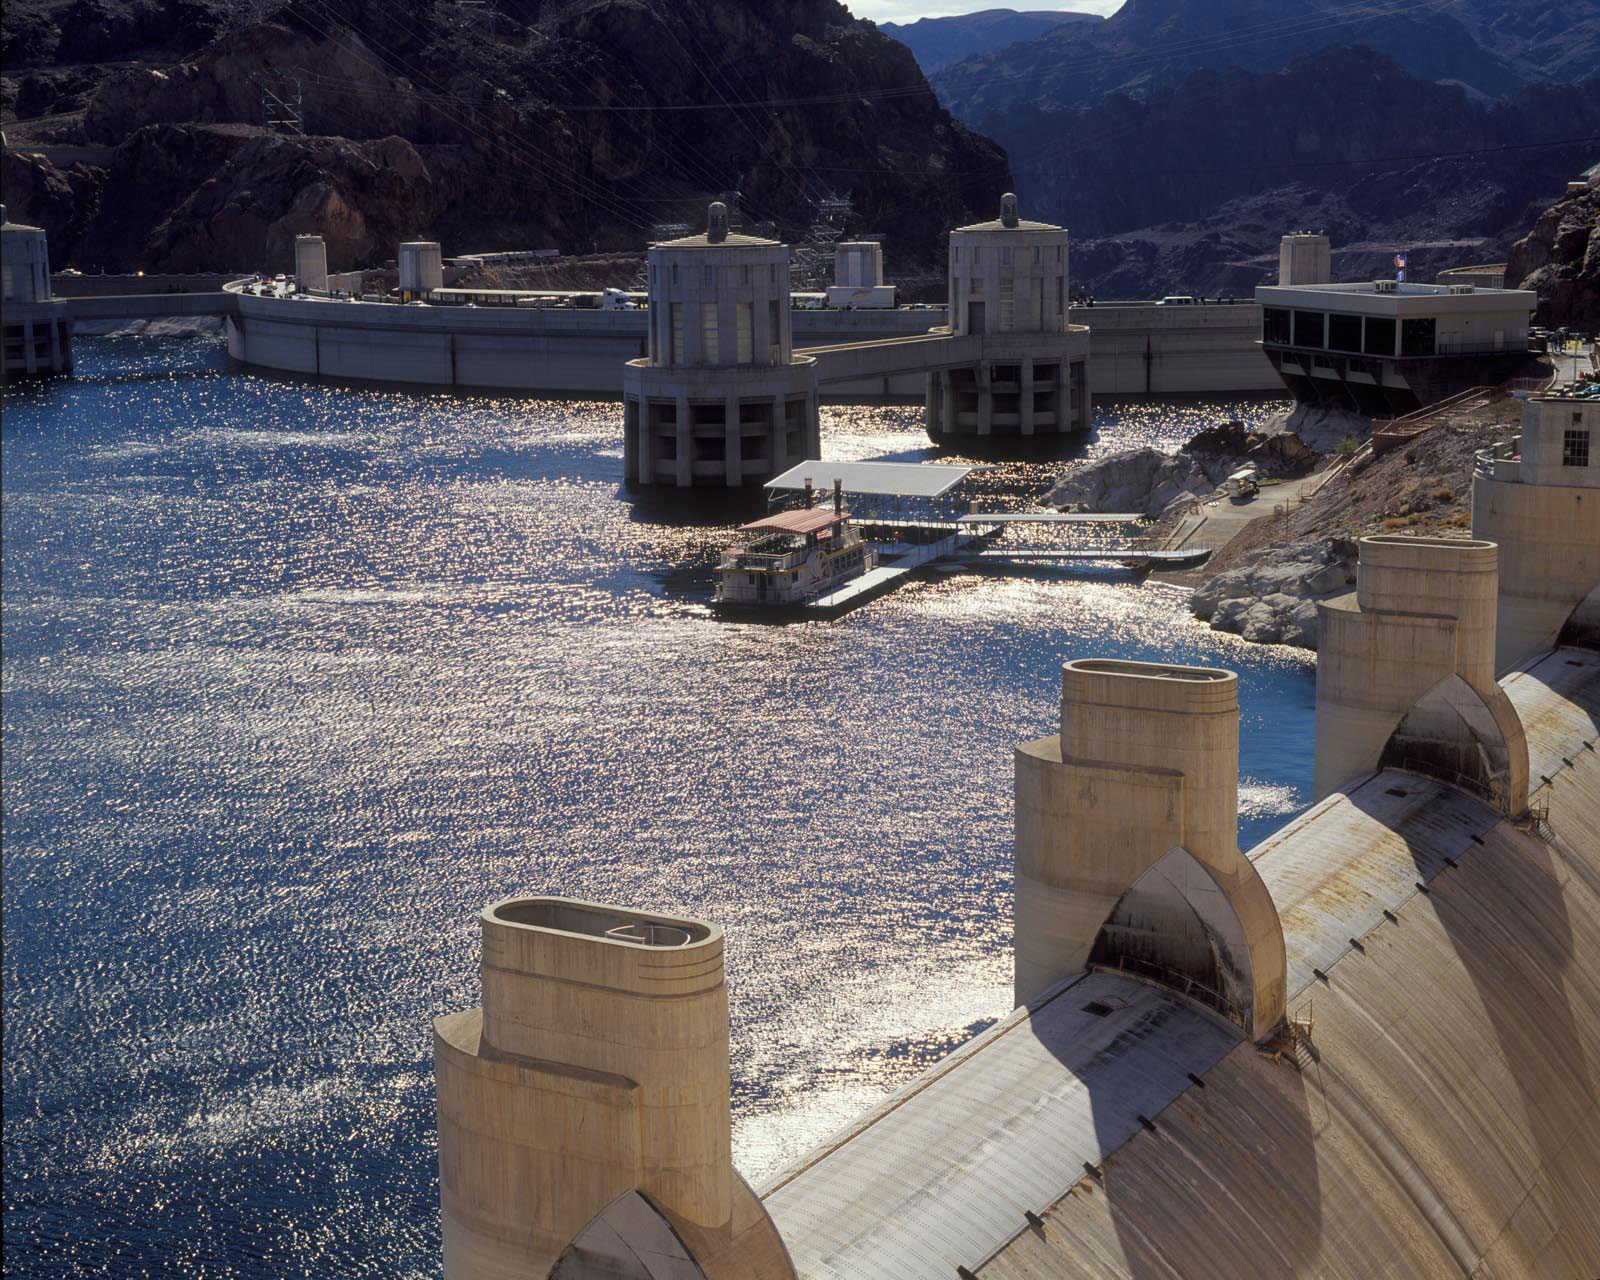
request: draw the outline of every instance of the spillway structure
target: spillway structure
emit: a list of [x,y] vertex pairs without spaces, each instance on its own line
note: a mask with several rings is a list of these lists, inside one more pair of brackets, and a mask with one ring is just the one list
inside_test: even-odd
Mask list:
[[1317,798],[1330,794],[1349,777],[1386,764],[1448,772],[1459,785],[1473,789],[1507,813],[1522,813],[1527,798],[1527,749],[1517,717],[1494,677],[1500,546],[1482,539],[1381,535],[1360,539],[1356,591],[1320,603],[1314,786]]
[[1567,384],[1548,388],[1524,401],[1521,434],[1480,453],[1474,460],[1472,519],[1473,536],[1499,543],[1501,587],[1498,599],[1496,670],[1508,670],[1565,637],[1594,644],[1600,633],[1600,597],[1594,586],[1600,579],[1600,389],[1591,384]]
[[72,372],[72,319],[66,302],[53,296],[50,278],[47,235],[42,228],[11,222],[0,204],[0,294],[3,298],[3,341],[0,345],[0,375],[4,381]]
[[[1600,1249],[1600,683],[1599,570],[1554,538],[1588,499],[1582,392],[1569,388],[1531,403],[1520,445],[1489,451],[1493,481],[1517,492],[1474,489],[1474,538],[1372,536],[1361,542],[1356,591],[1322,606],[1314,804],[1246,853],[1237,849],[1239,706],[1237,677],[1221,669],[1074,656],[1062,668],[1059,733],[1015,749],[1015,1007],[945,1059],[752,1190],[731,1167],[727,1004],[720,934],[709,921],[557,898],[509,898],[483,913],[483,1005],[435,1023],[446,1280],[536,1276],[557,1280],[846,1280],[1075,1280],[1345,1275],[1592,1278]],[[1540,556],[1573,561],[1525,578]]]
[[788,250],[781,242],[730,232],[725,204],[710,205],[706,232],[653,245],[648,252],[648,354],[625,364],[623,379],[624,463],[626,480],[633,485],[736,488],[761,484],[798,462],[820,456],[817,370],[814,358],[793,353]]
[[696,1266],[650,1274],[762,1279],[792,1276],[782,1244],[763,1208],[732,1166],[728,1010],[721,929],[703,921],[562,898],[528,897],[500,901],[482,911],[482,1006],[437,1020],[434,1033],[445,1276],[450,1280],[519,1280],[550,1275],[625,1277],[627,1260],[642,1251]]
[[937,441],[952,437],[1024,437],[1087,432],[1090,424],[1089,328],[1070,322],[1068,233],[1064,227],[1020,218],[1015,194],[1005,194],[997,219],[953,229],[949,238],[949,330],[954,339],[975,338],[976,358],[929,372],[926,398],[928,434]]
[[1024,745],[1016,751],[1015,998],[1019,1006],[1092,963],[1180,986],[1250,1033],[1271,1034],[1283,1017],[1284,946],[1277,915],[1258,874],[1237,847],[1239,718],[1236,675],[1221,669],[1085,658],[1064,664],[1059,733]]

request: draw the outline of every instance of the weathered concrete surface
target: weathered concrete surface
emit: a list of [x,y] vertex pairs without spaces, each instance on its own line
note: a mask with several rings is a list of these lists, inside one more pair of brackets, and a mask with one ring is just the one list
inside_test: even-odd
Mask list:
[[[1120,998],[1151,988],[1090,986],[1127,979],[1095,972],[1016,1012],[762,1189],[803,1277],[946,1280],[961,1266],[985,1280],[1224,1279],[1264,1275],[1592,1279],[1600,1248],[1600,760],[1600,740],[1600,654],[1561,649],[1504,682],[1525,731],[1548,822],[1531,831],[1441,782],[1394,770],[1364,776],[1249,853],[1284,922],[1291,1011],[1310,1031],[1275,1056],[1238,1042],[1207,1069],[1190,1066],[1202,1046],[1169,1026],[1136,1028]],[[1029,1075],[1013,1070],[1014,1045],[1051,1049],[1067,1016],[1083,1038]],[[1193,1073],[1163,1105],[1171,1064]]]
[[533,898],[502,900],[483,911],[483,1008],[443,1017],[434,1024],[445,1270],[446,1280],[503,1280],[546,1275],[568,1244],[614,1200],[633,1189],[643,1193],[685,1241],[709,1278],[791,1276],[782,1246],[762,1210],[732,1168],[727,1004],[720,929],[699,921],[646,914],[567,899]]
[[[1473,475],[1472,518],[1474,536],[1495,541],[1500,545],[1502,587],[1498,607],[1497,669],[1507,670],[1552,646],[1579,602],[1600,585],[1600,402],[1574,399],[1557,392],[1525,402],[1521,437],[1478,455]],[[1589,466],[1564,465],[1565,445],[1569,431],[1588,432]]]
[[1378,766],[1409,713],[1450,721],[1449,748],[1480,759],[1463,761],[1463,782],[1480,787],[1509,813],[1520,812],[1527,795],[1526,751],[1516,719],[1494,679],[1497,547],[1481,540],[1380,536],[1361,539],[1356,592],[1318,604],[1321,638],[1318,661],[1314,792],[1320,798]]
[[[1110,949],[1102,962],[1185,979],[1204,988],[1201,997],[1255,1035],[1266,1035],[1283,1014],[1283,944],[1277,920],[1256,875],[1237,849],[1238,679],[1229,671],[1129,662],[1076,660],[1063,665],[1060,734],[1025,744],[1016,750],[1016,853],[1015,998],[1021,1004],[1086,965],[1097,947]],[[1176,849],[1193,862],[1146,881],[1145,876]],[[1208,962],[1201,971],[1188,966],[1197,940],[1205,942]],[[1110,937],[1101,933],[1114,914],[1122,924]],[[1159,915],[1166,928],[1149,923]]]

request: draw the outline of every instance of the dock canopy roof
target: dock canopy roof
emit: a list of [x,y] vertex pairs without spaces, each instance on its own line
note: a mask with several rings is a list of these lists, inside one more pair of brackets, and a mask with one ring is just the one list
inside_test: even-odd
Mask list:
[[817,491],[827,491],[837,479],[844,491],[855,494],[906,497],[940,497],[979,467],[955,465],[873,462],[825,462],[813,460],[799,464],[766,483],[767,490],[802,491],[808,479]]
[[740,526],[738,531],[742,533],[761,532],[784,532],[798,534],[817,533],[850,518],[849,512],[836,512],[829,508],[813,508],[811,509],[786,511]]

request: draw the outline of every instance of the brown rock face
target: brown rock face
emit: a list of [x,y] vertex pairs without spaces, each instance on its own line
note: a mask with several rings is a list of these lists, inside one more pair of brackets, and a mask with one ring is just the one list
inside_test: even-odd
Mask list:
[[1528,235],[1514,244],[1508,258],[1506,281],[1509,286],[1535,290],[1539,294],[1538,323],[1551,327],[1566,327],[1585,332],[1600,331],[1600,206],[1600,175],[1590,179],[1583,194],[1563,197],[1541,215]]
[[[797,238],[830,193],[848,197],[854,209],[843,234],[882,233],[892,266],[910,270],[942,262],[941,236],[948,227],[990,211],[1010,178],[999,149],[953,121],[936,103],[909,53],[831,0],[675,0],[670,6],[608,0],[497,7],[482,30],[465,31],[451,9],[414,0],[295,0],[269,24],[241,28],[178,61],[138,60],[99,72],[81,115],[51,122],[49,140],[97,152],[97,164],[72,181],[37,151],[8,201],[49,230],[55,261],[91,269],[289,269],[295,233],[322,233],[334,268],[382,263],[400,239],[437,238],[451,251],[557,246],[570,253],[641,250],[653,222],[701,222],[707,200],[737,189],[744,214]],[[263,88],[286,94],[297,84],[305,136],[264,129]],[[110,13],[118,0],[93,0]]]

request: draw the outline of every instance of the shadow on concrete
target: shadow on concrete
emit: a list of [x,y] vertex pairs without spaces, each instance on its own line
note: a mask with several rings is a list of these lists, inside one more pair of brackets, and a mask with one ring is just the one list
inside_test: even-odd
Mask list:
[[[1485,848],[1474,846],[1460,856],[1459,868],[1441,868],[1437,857],[1401,823],[1392,828],[1410,850],[1421,882],[1430,887],[1427,900],[1448,937],[1456,961],[1471,979],[1494,1034],[1494,1042],[1477,1050],[1500,1054],[1518,1097],[1502,1100],[1515,1127],[1519,1102],[1523,1131],[1531,1139],[1542,1168],[1559,1171],[1562,1152],[1570,1150],[1570,1118],[1597,1089],[1565,984],[1573,961],[1572,927],[1551,847],[1535,834],[1502,827]],[[1465,1023],[1459,1028],[1464,1050],[1475,1029]],[[1349,801],[1363,809],[1363,789],[1358,788]],[[1490,1118],[1484,1122],[1491,1130],[1507,1122]],[[1406,928],[1405,910],[1391,927]],[[1485,828],[1493,814],[1485,805]]]

